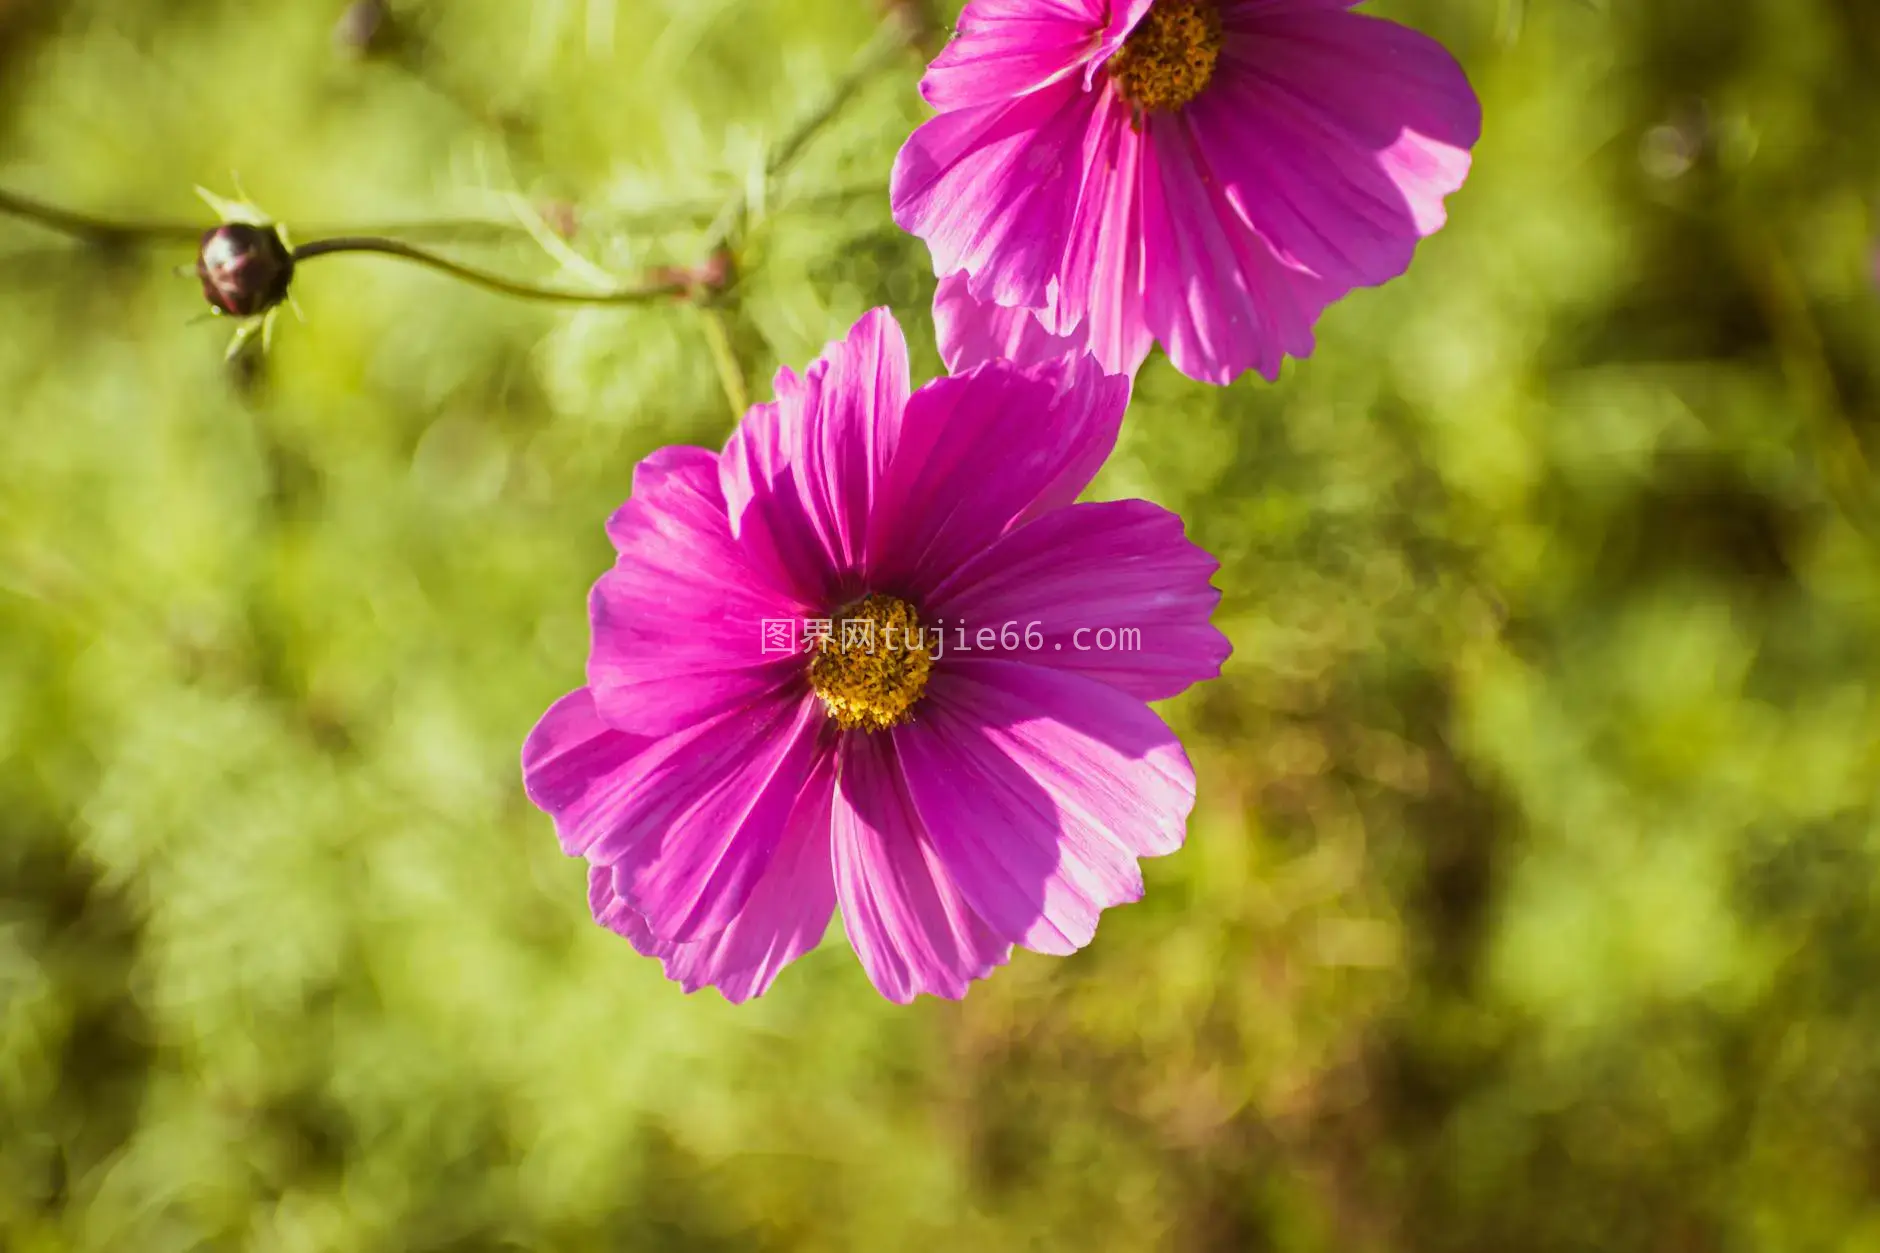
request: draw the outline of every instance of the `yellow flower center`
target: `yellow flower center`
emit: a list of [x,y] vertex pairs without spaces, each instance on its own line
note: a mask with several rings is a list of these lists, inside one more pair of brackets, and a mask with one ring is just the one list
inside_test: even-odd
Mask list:
[[924,691],[933,663],[914,607],[892,596],[873,594],[843,609],[830,621],[828,634],[821,636],[809,673],[810,683],[831,717],[845,730],[879,731],[906,722]]
[[1197,97],[1210,83],[1222,46],[1222,23],[1216,0],[1157,0],[1108,63],[1107,68],[1122,97],[1142,111],[1175,110]]

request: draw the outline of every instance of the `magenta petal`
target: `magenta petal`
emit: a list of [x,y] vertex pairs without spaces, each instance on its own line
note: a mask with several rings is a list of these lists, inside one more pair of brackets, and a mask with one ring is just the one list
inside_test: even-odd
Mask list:
[[1155,0],[1110,0],[1108,21],[1100,36],[1100,41],[1087,78],[1087,85],[1093,85],[1095,72],[1120,49],[1130,33],[1154,5]]
[[1074,326],[1107,372],[1134,376],[1154,343],[1147,325],[1141,199],[1143,140],[1112,86],[1105,84],[1084,140],[1084,160],[1089,171],[1074,220],[1067,252],[1059,276],[1058,307],[1040,316],[1047,328],[1063,333]]
[[1174,734],[1141,701],[1095,679],[1007,661],[948,661],[934,676],[918,718],[892,732],[915,808],[943,865],[972,907],[998,935],[1035,951],[1064,954],[1088,944],[1103,908],[1139,899],[1143,886],[1136,858],[1169,853],[1181,844],[1194,797],[1193,772]]
[[1104,18],[1102,0],[972,0],[960,15],[955,36],[933,60],[919,86],[925,99],[938,110],[953,110],[1005,100],[1025,94],[1069,74],[1092,56]]
[[862,564],[868,521],[884,467],[891,458],[910,391],[908,349],[899,326],[885,307],[865,313],[843,340],[829,344],[805,374],[801,391],[802,443],[794,468],[800,493],[832,567],[838,574],[854,571]]
[[[772,584],[788,590],[800,603],[820,605],[827,600],[832,582],[829,558],[797,488],[792,463],[801,442],[801,405],[775,401],[752,406],[737,426],[719,459],[719,473],[731,530],[754,564]],[[797,396],[802,381],[786,368],[778,370],[772,385],[779,396]]]
[[1068,79],[1005,102],[942,113],[920,126],[898,153],[891,178],[891,206],[897,225],[928,242],[937,277],[969,271],[971,291],[977,298],[1008,307],[1042,307],[1062,256],[1084,175],[1079,148],[1095,98],[1079,81]]
[[658,739],[618,732],[601,721],[588,688],[579,688],[555,702],[534,727],[524,743],[522,761],[525,790],[531,802],[553,818],[564,853],[579,857],[611,826],[619,801],[611,785],[618,778],[631,785],[633,766]]
[[683,943],[717,933],[738,914],[773,856],[788,817],[812,776],[827,718],[815,698],[806,696],[742,713],[727,714],[691,732],[668,737],[645,754],[619,825],[588,848],[589,859],[615,866],[615,886],[661,938]]
[[983,362],[1002,359],[1021,366],[1051,361],[1085,349],[1081,329],[1063,337],[1046,330],[1031,310],[1004,307],[977,300],[971,294],[963,273],[939,281],[933,308],[937,339],[943,361],[950,372],[959,373]]
[[[652,739],[618,732],[601,720],[589,691],[584,687],[555,702],[531,733],[522,752],[525,789],[532,802],[553,817],[563,853],[601,863],[625,862],[634,874],[621,888],[666,889],[668,895],[655,902],[662,922],[672,933],[706,934],[738,912],[776,847],[784,816],[814,770],[814,733],[823,719],[813,700],[777,705],[759,716],[725,715],[675,735]],[[691,927],[674,927],[675,899],[690,891],[691,897],[678,902],[706,920]],[[701,877],[697,863],[716,849],[723,864]],[[647,861],[670,860],[663,874],[645,871]],[[702,907],[697,897],[714,898]]]
[[723,715],[676,734],[650,741],[608,728],[584,688],[552,706],[525,745],[523,767],[529,798],[553,817],[564,853],[617,867],[616,888],[663,938],[684,942],[715,933],[737,915],[771,859],[793,806],[813,774],[826,716],[809,695]]
[[590,905],[597,921],[627,938],[641,954],[659,958],[668,977],[678,981],[687,994],[714,985],[733,1004],[764,994],[784,966],[817,947],[823,937],[835,907],[830,837],[834,771],[834,754],[824,754],[798,798],[775,853],[738,915],[714,936],[681,945],[657,938],[644,918],[614,888],[615,870],[607,866],[590,867]]
[[717,457],[701,449],[677,447],[656,451],[636,467],[631,498],[612,516],[607,530],[618,552],[615,566],[597,581],[589,597],[592,639],[587,680],[602,716],[617,728],[650,735],[669,733],[762,698],[788,679],[797,661],[763,653],[763,621],[800,619],[805,607],[759,572],[730,531],[719,482]]
[[1149,118],[1143,188],[1148,325],[1178,370],[1199,381],[1226,384],[1250,368],[1276,380],[1284,356],[1305,357],[1313,348],[1312,325],[1339,289],[1280,260],[1267,245],[1235,218],[1210,174],[1200,168],[1190,133],[1180,117],[1159,114]]
[[996,360],[925,385],[909,400],[898,448],[874,517],[870,551],[883,556],[870,570],[877,585],[914,593],[929,588],[1009,528],[1076,499],[1113,448],[1131,387],[1127,377],[1105,375],[1093,359],[1083,355],[1021,369]]
[[[1217,676],[1232,646],[1208,620],[1220,597],[1209,581],[1219,563],[1185,538],[1180,517],[1145,501],[1076,504],[1044,516],[1009,534],[960,569],[931,598],[929,609],[952,643],[962,627],[974,657],[993,655],[1088,675],[1146,701],[1170,698],[1193,684]],[[990,628],[997,638],[1010,623],[1020,646],[981,649],[975,639],[980,628]]]
[[944,869],[910,799],[895,756],[895,741],[881,735],[851,734],[842,740],[832,830],[835,882],[845,928],[858,957],[874,985],[887,999],[906,1004],[921,992],[956,1000],[964,995],[970,983],[1009,959],[1011,944],[997,937],[965,902]]
[[1404,272],[1418,239],[1439,229],[1445,219],[1444,197],[1463,185],[1481,125],[1480,105],[1455,59],[1436,41],[1402,25],[1333,8],[1251,13],[1231,22],[1216,86],[1188,109],[1196,143],[1235,209],[1277,252],[1342,289],[1381,283]]
[[786,369],[776,376],[776,402],[752,407],[721,457],[722,488],[733,531],[757,557],[757,563],[806,602],[824,610],[862,563],[867,521],[883,467],[892,456],[901,415],[910,390],[907,348],[899,327],[886,309],[866,313],[842,340],[831,342],[801,378]]

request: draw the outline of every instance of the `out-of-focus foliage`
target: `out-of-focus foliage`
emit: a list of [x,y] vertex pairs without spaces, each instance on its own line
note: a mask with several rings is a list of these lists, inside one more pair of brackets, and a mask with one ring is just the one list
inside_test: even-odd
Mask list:
[[[884,1004],[833,933],[754,1006],[686,996],[586,916],[582,874],[520,795],[516,755],[533,717],[581,677],[585,588],[610,557],[600,525],[650,448],[723,439],[731,420],[707,314],[688,303],[567,313],[500,299],[384,258],[328,257],[305,267],[270,356],[222,364],[227,325],[200,323],[188,248],[100,249],[0,219],[0,1245],[9,1250],[892,1249],[1671,1251],[1880,1249],[1880,672],[1880,326],[1870,206],[1880,187],[1880,8],[1860,0],[1378,0],[1458,52],[1485,100],[1475,176],[1405,278],[1335,307],[1311,362],[1215,392],[1152,360],[1099,495],[1143,495],[1180,510],[1222,563],[1228,675],[1170,706],[1201,770],[1190,840],[1074,959],[1019,957],[962,1003]],[[330,0],[0,0],[0,185],[120,217],[203,218],[192,185],[246,193],[305,237],[365,222],[516,218],[514,196],[572,231],[571,251],[618,276],[697,261],[721,207],[748,192],[736,290],[714,323],[754,399],[872,303],[893,305],[932,374],[927,259],[887,218],[888,163],[921,112],[916,54],[860,91],[778,184],[759,177],[774,144],[819,103],[876,25],[870,0],[393,0],[382,22]],[[424,234],[460,256],[543,281],[583,281],[523,234]]]

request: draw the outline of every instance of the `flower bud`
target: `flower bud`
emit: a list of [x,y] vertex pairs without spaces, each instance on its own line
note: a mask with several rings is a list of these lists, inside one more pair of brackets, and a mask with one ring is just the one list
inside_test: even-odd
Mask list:
[[294,259],[274,227],[231,221],[204,233],[201,241],[196,272],[201,281],[204,297],[213,307],[226,314],[245,318],[263,314],[285,300],[294,270]]

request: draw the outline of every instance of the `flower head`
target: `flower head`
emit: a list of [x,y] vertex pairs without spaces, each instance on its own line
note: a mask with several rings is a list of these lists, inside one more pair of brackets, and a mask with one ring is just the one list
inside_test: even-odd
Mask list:
[[230,316],[246,318],[264,315],[286,299],[294,272],[294,258],[275,227],[230,221],[205,232],[201,238],[196,269],[205,298],[216,311]]
[[528,739],[522,760],[529,797],[553,817],[564,851],[590,862],[590,905],[597,919],[661,962],[688,991],[711,984],[735,1001],[763,993],[782,967],[817,944],[838,906],[852,946],[879,991],[900,1002],[924,992],[952,998],[1007,959],[1014,945],[1065,955],[1090,941],[1102,909],[1141,897],[1140,859],[1176,849],[1193,801],[1193,775],[1177,740],[1147,704],[1215,675],[1230,648],[1211,623],[1214,561],[1185,539],[1179,518],[1145,501],[1073,504],[1112,448],[1130,387],[1082,354],[1025,368],[998,361],[910,390],[905,342],[890,315],[876,310],[801,375],[780,371],[774,402],[753,407],[722,452],[668,447],[638,465],[630,498],[607,525],[618,558],[592,589],[587,685],[554,704]]
[[1068,347],[1087,347],[1111,373],[1133,373],[1156,341],[1190,378],[1225,384],[1249,368],[1274,379],[1284,357],[1310,354],[1317,316],[1352,288],[1385,282],[1406,270],[1416,243],[1445,222],[1444,197],[1463,183],[1480,129],[1480,107],[1459,66],[1439,44],[1402,26],[1350,11],[1354,0],[969,0],[952,43],[930,65],[921,90],[940,114],[917,129],[897,158],[891,188],[896,221],[928,243],[942,284],[935,311],[943,355],[954,370],[1016,345],[1023,360]]
[[296,267],[296,253],[285,227],[273,222],[241,192],[241,200],[228,200],[199,185],[196,193],[222,218],[222,224],[201,234],[195,273],[213,313],[242,319],[227,348],[227,359],[235,361],[259,331],[264,350],[271,342],[274,320],[283,302],[291,303],[291,286]]

